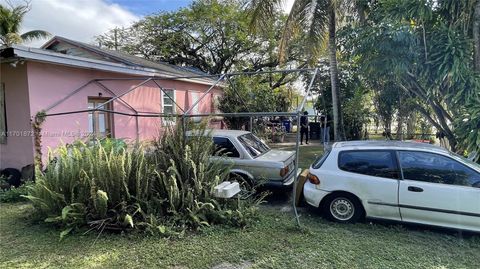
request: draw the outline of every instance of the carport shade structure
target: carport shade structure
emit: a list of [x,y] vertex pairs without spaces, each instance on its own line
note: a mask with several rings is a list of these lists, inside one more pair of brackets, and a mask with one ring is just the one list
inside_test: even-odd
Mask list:
[[[96,79],[89,81],[46,109],[44,117],[49,117],[72,114],[99,111],[122,115],[135,117],[137,142],[139,138],[138,117],[171,117],[182,118],[183,129],[185,136],[187,131],[186,124],[186,119],[193,117],[210,117],[214,116],[233,117],[257,117],[280,116],[287,116],[296,117],[297,122],[297,126],[300,126],[300,118],[308,97],[311,96],[311,91],[318,72],[318,68],[313,69],[294,69],[274,70],[251,72],[239,72],[227,73],[219,75],[211,75],[207,74],[203,75],[185,76],[159,76],[131,78],[110,78]],[[241,76],[251,76],[263,74],[273,74],[275,73],[287,74],[290,73],[310,73],[312,75],[303,99],[294,112],[290,112],[286,111],[282,112],[247,112],[225,113],[202,113],[192,114],[193,109],[221,82],[225,81],[233,88],[232,77]],[[121,98],[136,90],[151,81],[164,93],[182,113],[172,113],[174,114],[152,112],[138,111]],[[205,93],[190,107],[186,111],[182,109],[157,81],[162,80],[171,80],[192,79],[194,78],[206,78],[214,80],[214,81]],[[48,113],[48,111],[59,105],[91,84],[95,84],[113,96],[111,99],[90,109],[52,113]],[[120,95],[117,95],[102,82],[111,81],[120,80],[141,81],[139,83]],[[108,103],[114,102],[118,101],[129,109],[131,113],[117,111],[104,109]],[[300,227],[300,222],[296,204],[296,190],[298,183],[297,177],[294,177],[293,196],[292,203],[297,225]],[[299,158],[300,128],[297,128],[296,136],[295,155],[295,174],[299,167]],[[242,97],[235,91],[238,97],[244,105],[246,104]]]

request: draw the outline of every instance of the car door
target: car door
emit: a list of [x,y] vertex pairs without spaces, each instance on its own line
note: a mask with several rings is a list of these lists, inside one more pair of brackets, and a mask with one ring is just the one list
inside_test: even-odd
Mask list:
[[212,156],[212,159],[218,160],[226,164],[231,166],[231,172],[246,172],[250,178],[257,174],[255,170],[256,168],[249,159],[246,158],[245,154],[240,145],[234,140],[228,137],[220,136],[214,136],[213,141],[216,148],[214,156]]
[[399,204],[401,215],[403,221],[445,226],[463,229],[480,230],[480,188],[474,186],[475,182],[480,181],[480,174],[476,171],[453,159],[444,155],[429,152],[415,151],[398,151],[398,157],[403,178],[400,182],[399,193]]
[[[390,150],[345,150],[338,153],[338,168],[345,172],[339,173],[336,170],[324,171],[323,176],[337,180],[331,180],[331,186],[326,186],[328,191],[342,190],[352,193],[359,197],[363,204],[368,217],[396,220],[400,220],[400,214],[398,206],[398,190],[400,174],[396,157],[395,152]],[[319,179],[322,180],[322,175]]]

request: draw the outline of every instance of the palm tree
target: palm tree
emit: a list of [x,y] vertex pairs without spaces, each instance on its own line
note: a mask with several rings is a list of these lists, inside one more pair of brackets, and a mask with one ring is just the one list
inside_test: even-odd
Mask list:
[[[295,0],[287,20],[280,45],[280,60],[284,60],[286,49],[290,40],[300,31],[304,31],[306,35],[307,46],[310,52],[312,61],[311,64],[316,64],[316,61],[323,48],[325,41],[328,41],[328,54],[330,65],[330,71],[333,109],[334,129],[334,139],[337,141],[345,140],[343,121],[341,106],[337,57],[336,28],[339,10],[350,12],[354,7],[357,12],[358,17],[361,22],[365,21],[364,10],[364,6],[360,5],[355,5],[357,1],[323,0]],[[263,26],[269,21],[264,18],[272,17],[275,12],[280,8],[284,1],[282,0],[251,0],[250,3],[252,15],[252,29],[268,29]]]
[[0,4],[0,36],[1,46],[9,46],[20,43],[50,36],[48,32],[40,30],[34,30],[21,34],[19,33],[21,24],[25,15],[30,9],[30,5],[28,4],[15,6],[9,4],[9,7]]

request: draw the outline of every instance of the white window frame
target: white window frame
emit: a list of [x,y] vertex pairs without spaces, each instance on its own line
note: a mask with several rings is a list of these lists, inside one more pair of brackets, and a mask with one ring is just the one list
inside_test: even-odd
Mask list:
[[[203,96],[203,92],[198,90],[189,90],[191,97],[192,95],[191,102],[192,102],[191,106],[189,106],[192,110],[191,109],[191,114],[199,114],[201,113],[200,109],[201,101],[194,106],[196,107],[193,107],[194,103],[200,100]],[[201,122],[202,118],[203,117],[191,117],[192,121],[197,122]],[[198,94],[198,99],[194,101],[193,98],[193,94]]]
[[[165,113],[165,103],[164,101],[166,96],[164,91],[173,91],[173,98],[172,98],[174,102],[171,104],[172,108],[172,111],[175,115],[176,111],[176,104],[175,106],[176,100],[176,89],[174,88],[164,88],[161,92],[161,109],[162,113]],[[162,119],[163,124],[166,125],[171,125],[176,123],[176,122],[175,118],[171,119],[164,117]]]
[[[100,112],[94,111],[96,112],[90,112],[87,114],[92,115],[92,120],[90,123],[90,118],[88,118],[88,125],[92,124],[93,132],[88,131],[92,136],[100,138],[114,138],[114,121],[112,113],[100,113],[105,114],[105,129],[109,131],[104,134],[99,132],[98,128],[99,120],[98,116]],[[87,97],[87,105],[92,102],[94,108],[99,105],[111,100],[111,99],[96,97]],[[112,101],[105,106],[105,109],[113,111],[113,106]],[[100,101],[105,101],[101,104]]]

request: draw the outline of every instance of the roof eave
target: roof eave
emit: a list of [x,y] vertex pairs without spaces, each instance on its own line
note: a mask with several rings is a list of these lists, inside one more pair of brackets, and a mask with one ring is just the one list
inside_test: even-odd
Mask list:
[[20,60],[27,60],[51,63],[61,65],[77,67],[87,69],[93,69],[117,73],[139,76],[165,78],[170,78],[181,81],[189,82],[206,85],[211,85],[214,83],[193,79],[183,78],[175,79],[176,74],[160,73],[157,70],[139,67],[126,66],[126,65],[91,59],[45,51],[46,50],[35,49],[19,46],[14,46],[14,56],[7,58],[1,58],[0,62],[5,62],[10,61],[14,58]]

